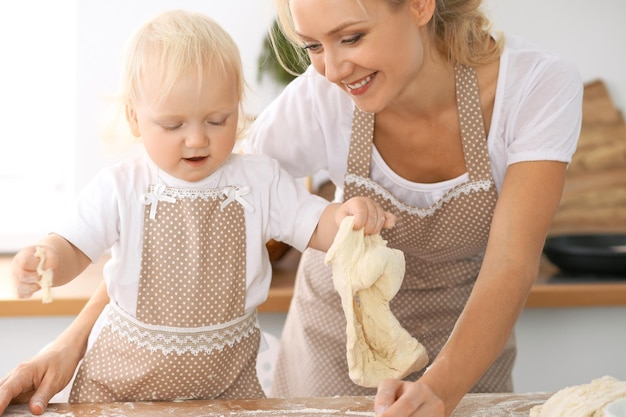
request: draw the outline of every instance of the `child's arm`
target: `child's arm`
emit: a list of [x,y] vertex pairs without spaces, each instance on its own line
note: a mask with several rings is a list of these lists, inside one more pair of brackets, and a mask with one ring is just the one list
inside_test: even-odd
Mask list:
[[364,228],[364,233],[367,235],[379,233],[382,228],[392,228],[395,224],[397,219],[394,215],[386,211],[377,203],[366,197],[353,197],[342,204],[336,203],[329,204],[323,211],[318,224],[309,242],[308,247],[323,251],[327,251],[332,244],[341,222],[347,216],[354,216],[354,229],[357,230]]
[[45,253],[45,262],[42,269],[52,271],[53,281],[52,286],[59,286],[67,283],[80,274],[92,261],[81,251],[69,242],[57,234],[51,234],[40,240],[36,245],[23,248],[13,257],[12,269],[18,298],[28,298],[41,288],[39,283],[40,277],[37,271],[40,262],[40,258],[36,256],[38,247]]

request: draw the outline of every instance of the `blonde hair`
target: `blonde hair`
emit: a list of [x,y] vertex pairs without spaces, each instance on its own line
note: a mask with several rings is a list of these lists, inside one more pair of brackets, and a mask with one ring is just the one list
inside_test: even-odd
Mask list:
[[[142,81],[146,75],[159,79],[161,88],[158,100],[165,99],[182,76],[192,74],[202,80],[203,74],[207,69],[220,72],[236,83],[237,93],[239,103],[238,136],[241,137],[247,125],[243,109],[243,100],[246,87],[239,50],[233,39],[220,25],[204,14],[181,10],[172,10],[161,13],[140,27],[131,38],[127,47],[121,71],[120,90],[117,97],[124,110],[142,97]],[[122,143],[119,132],[119,124],[113,123],[104,132],[105,140],[111,144]],[[218,79],[214,82],[224,82]]]
[[[495,61],[501,56],[503,45],[503,39],[500,35],[493,43],[491,33],[491,23],[480,8],[482,0],[436,0],[435,10],[432,18],[429,23],[429,28],[435,45],[438,51],[451,62],[473,66],[477,66]],[[293,19],[289,5],[289,0],[275,0],[279,25],[286,37],[303,53],[301,42],[295,31]],[[380,0],[386,2],[391,9],[396,9],[404,5],[407,0]],[[362,8],[361,0],[355,0],[359,4]]]

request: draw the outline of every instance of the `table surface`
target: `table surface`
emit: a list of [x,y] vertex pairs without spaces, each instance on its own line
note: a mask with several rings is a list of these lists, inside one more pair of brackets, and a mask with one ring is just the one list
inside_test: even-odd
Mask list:
[[[374,417],[373,408],[373,397],[327,397],[321,398],[278,399],[274,398],[252,400],[163,402],[96,404],[51,404],[43,416],[86,417],[110,416],[123,417],[133,417],[170,416],[183,417],[192,416],[215,417],[246,416],[326,417],[369,416]],[[527,417],[532,407],[543,403],[551,395],[546,393],[528,393],[524,394],[467,394],[453,413],[453,417]],[[4,417],[30,416],[27,405],[12,405],[6,410]]]

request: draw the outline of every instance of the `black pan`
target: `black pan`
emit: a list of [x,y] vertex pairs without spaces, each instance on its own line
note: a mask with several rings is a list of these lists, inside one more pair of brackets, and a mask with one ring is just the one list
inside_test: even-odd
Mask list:
[[626,234],[575,234],[549,237],[545,242],[544,253],[549,260],[563,271],[575,274],[623,275],[626,279]]

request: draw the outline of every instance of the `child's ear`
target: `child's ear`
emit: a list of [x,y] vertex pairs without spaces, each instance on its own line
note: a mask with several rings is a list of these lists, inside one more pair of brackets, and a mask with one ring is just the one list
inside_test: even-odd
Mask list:
[[416,19],[419,26],[425,25],[431,20],[435,10],[436,4],[436,0],[411,0],[411,11]]
[[125,112],[126,118],[132,134],[136,137],[140,137],[141,136],[138,125],[137,117],[136,113],[134,109],[130,104],[126,104],[125,107]]

